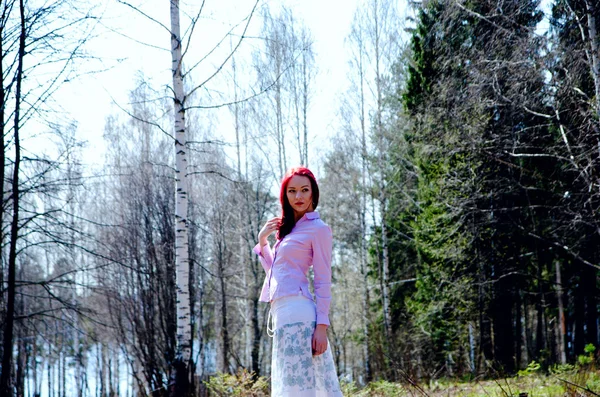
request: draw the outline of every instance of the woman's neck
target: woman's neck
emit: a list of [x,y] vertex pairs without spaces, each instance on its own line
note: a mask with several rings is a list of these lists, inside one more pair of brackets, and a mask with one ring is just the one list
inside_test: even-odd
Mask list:
[[314,210],[310,208],[303,212],[298,212],[294,211],[295,222],[298,222],[306,213],[313,212]]

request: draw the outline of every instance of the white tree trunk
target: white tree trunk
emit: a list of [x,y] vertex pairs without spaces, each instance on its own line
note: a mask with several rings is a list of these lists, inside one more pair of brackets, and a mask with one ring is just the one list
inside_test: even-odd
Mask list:
[[389,284],[389,258],[387,236],[385,216],[386,210],[387,197],[384,165],[382,157],[386,147],[386,143],[383,138],[384,131],[382,118],[383,108],[383,77],[381,71],[381,63],[383,55],[381,49],[382,22],[383,17],[379,15],[379,2],[376,0],[372,3],[373,9],[373,18],[374,28],[372,33],[372,37],[375,54],[375,78],[377,107],[376,114],[376,132],[378,139],[378,150],[377,163],[379,170],[380,177],[379,198],[381,218],[381,239],[382,261],[382,276],[381,281],[385,336],[388,343],[392,343],[391,330],[391,320],[388,282]]
[[188,206],[187,155],[185,123],[184,90],[183,86],[181,41],[179,11],[179,0],[171,0],[171,44],[172,66],[174,98],[174,118],[176,164],[175,175],[176,179],[175,236],[175,256],[177,295],[177,353],[183,364],[187,366],[191,356],[191,313],[189,293],[189,254],[187,214]]
[[367,252],[368,251],[366,214],[368,205],[366,196],[367,192],[367,175],[368,171],[367,160],[368,156],[365,121],[365,105],[364,80],[363,57],[362,40],[360,43],[359,63],[360,83],[360,111],[361,133],[361,147],[362,151],[361,158],[361,170],[362,184],[361,207],[361,273],[363,277],[363,333],[364,337],[367,342],[363,343],[363,353],[365,361],[365,380],[371,381],[371,363],[369,349],[369,314],[370,308],[368,284],[369,285],[368,273]]
[[309,91],[309,82],[310,76],[308,75],[309,71],[308,72],[309,67],[307,64],[308,61],[307,50],[304,50],[303,55],[303,62],[302,66],[303,70],[303,84],[302,97],[303,101],[302,105],[303,119],[303,134],[304,158],[301,163],[306,167],[308,167],[308,132],[307,115],[308,111]]

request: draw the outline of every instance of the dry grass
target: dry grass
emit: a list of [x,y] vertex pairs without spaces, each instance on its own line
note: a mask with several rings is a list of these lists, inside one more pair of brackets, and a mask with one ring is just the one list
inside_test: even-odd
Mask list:
[[348,397],[401,397],[405,396],[416,397],[516,397],[585,397],[600,396],[600,371],[569,371],[547,375],[537,374],[532,374],[496,380],[486,380],[466,382],[443,380],[433,381],[425,385],[421,385],[417,388],[409,385],[402,385],[382,381],[373,383],[364,388],[360,389],[352,385],[344,385],[344,395]]
[[[535,372],[523,372],[520,376],[495,380],[485,380],[465,382],[446,380],[436,380],[426,384],[414,385],[395,383],[384,381],[373,382],[361,389],[352,383],[342,383],[343,394],[347,397],[485,397],[591,397],[600,396],[600,371],[590,369],[586,370],[578,370],[570,366],[545,375]],[[256,383],[249,372],[241,371],[234,375],[218,375],[210,379],[206,384],[210,396],[265,397],[269,395],[269,383],[268,379],[260,377]]]

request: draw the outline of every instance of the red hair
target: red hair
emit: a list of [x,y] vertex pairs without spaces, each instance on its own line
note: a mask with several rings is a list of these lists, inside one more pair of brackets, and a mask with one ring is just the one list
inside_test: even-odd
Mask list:
[[296,175],[308,177],[310,181],[312,194],[312,206],[313,210],[317,208],[319,199],[319,190],[316,179],[311,171],[305,167],[294,167],[287,171],[282,180],[280,194],[280,201],[282,210],[281,217],[281,222],[277,234],[277,239],[280,240],[290,233],[296,222],[293,209],[290,204],[286,193],[288,184],[292,177]]

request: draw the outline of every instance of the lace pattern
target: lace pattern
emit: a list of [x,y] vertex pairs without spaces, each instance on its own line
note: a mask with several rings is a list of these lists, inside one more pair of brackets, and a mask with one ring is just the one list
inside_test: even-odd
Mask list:
[[271,384],[272,382],[272,397],[342,397],[329,342],[326,352],[318,356],[312,356],[312,336],[316,326],[315,321],[286,324],[275,330],[273,342]]

